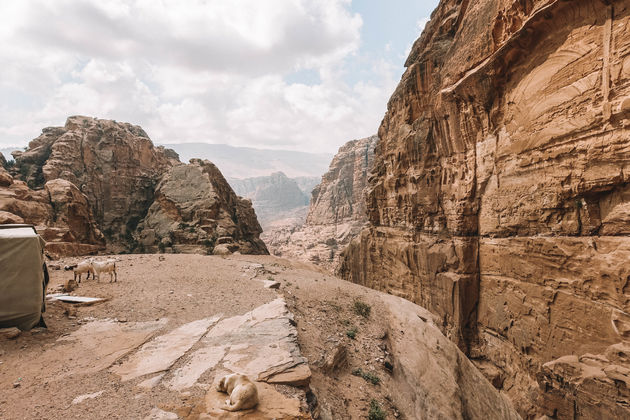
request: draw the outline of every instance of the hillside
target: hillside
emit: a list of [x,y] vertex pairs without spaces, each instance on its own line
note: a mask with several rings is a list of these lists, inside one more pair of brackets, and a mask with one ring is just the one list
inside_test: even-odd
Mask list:
[[[481,418],[516,420],[518,416],[511,405],[437,328],[431,313],[406,301],[325,275],[310,266],[268,256],[118,255],[118,282],[84,280],[72,295],[102,297],[105,301],[89,306],[78,306],[51,299],[45,317],[49,329],[37,329],[10,340],[0,333],[0,352],[3,364],[0,370],[0,418],[7,420],[112,418],[129,419],[242,419],[273,420],[365,418],[369,410],[380,411],[389,418],[411,419],[426,418],[470,419]],[[230,413],[219,409],[227,397],[214,389],[220,377],[232,371],[245,372],[256,384],[260,402],[256,409]],[[51,289],[56,289],[73,276],[69,271],[51,270]],[[60,266],[75,261],[68,259],[59,262]]]

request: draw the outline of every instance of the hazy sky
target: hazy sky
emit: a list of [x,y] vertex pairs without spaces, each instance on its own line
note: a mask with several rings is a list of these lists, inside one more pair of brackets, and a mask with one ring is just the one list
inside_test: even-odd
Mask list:
[[386,103],[403,73],[405,58],[413,41],[417,38],[439,0],[66,0],[0,0],[0,147],[25,145],[45,127],[63,125],[67,116],[80,114],[140,124],[155,143],[205,142],[267,148],[333,152],[346,141],[375,133],[386,109]]

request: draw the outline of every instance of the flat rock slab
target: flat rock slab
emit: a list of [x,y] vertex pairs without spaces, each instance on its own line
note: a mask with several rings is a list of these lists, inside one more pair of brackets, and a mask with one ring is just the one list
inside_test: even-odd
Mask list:
[[146,344],[136,353],[121,365],[112,367],[111,371],[121,377],[122,381],[126,381],[137,378],[141,376],[152,374],[167,370],[191,348],[207,331],[212,326],[220,319],[220,315],[195,321],[185,324],[166,334],[155,338]]
[[293,324],[292,316],[288,310],[284,299],[279,298],[245,314],[224,319],[217,323],[200,341],[200,345],[166,381],[165,386],[171,389],[180,391],[195,385],[200,376],[209,370],[215,370],[219,366],[228,371],[247,375],[253,380],[299,386],[308,384],[311,374],[306,359],[301,356],[297,343],[297,332]]
[[[61,372],[62,377],[77,374],[95,373],[109,367],[117,361],[131,352],[144,343],[158,330],[166,325],[167,319],[157,321],[122,323],[112,320],[105,319],[92,321],[85,324],[71,334],[61,337],[56,342],[60,344],[44,352],[40,357],[41,364],[57,369]],[[68,362],[68,355],[72,355],[72,362]]]
[[107,299],[101,298],[88,297],[54,294],[52,295],[47,295],[48,300],[57,300],[69,303],[92,304],[99,302],[105,301]]

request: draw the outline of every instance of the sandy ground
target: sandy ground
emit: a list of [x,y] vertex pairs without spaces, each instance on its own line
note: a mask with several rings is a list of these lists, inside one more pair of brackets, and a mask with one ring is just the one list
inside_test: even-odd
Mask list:
[[[324,418],[366,418],[370,401],[375,398],[393,419],[398,412],[388,401],[387,384],[391,379],[383,363],[386,357],[387,342],[384,321],[379,318],[379,309],[374,291],[329,276],[312,266],[267,256],[232,256],[228,258],[194,255],[118,255],[118,283],[109,283],[108,274],[99,282],[83,280],[75,295],[107,298],[105,302],[89,306],[77,306],[55,302],[49,303],[45,318],[49,328],[23,333],[15,340],[0,340],[0,419],[143,419],[157,407],[177,412],[181,418],[196,418],[194,408],[205,395],[206,389],[195,387],[184,393],[173,393],[161,386],[145,390],[137,387],[137,381],[121,382],[118,376],[106,369],[94,371],[99,362],[92,354],[79,354],[71,347],[58,344],[90,321],[108,319],[123,326],[139,322],[150,323],[163,332],[193,321],[221,314],[227,317],[245,313],[282,295],[295,316],[302,355],[307,356],[312,372],[311,388],[305,387],[311,407]],[[330,373],[321,368],[324,358],[341,344],[348,349],[347,363]],[[51,270],[50,292],[73,276],[70,271]],[[353,303],[357,298],[371,305],[371,315],[366,318],[353,312]],[[381,384],[375,385],[351,373],[358,367],[379,377]],[[278,280],[281,285],[278,292],[263,287],[262,279]],[[264,265],[253,279],[247,269],[251,263]],[[348,338],[347,331],[356,329],[355,339]],[[76,403],[76,397],[96,395]],[[208,384],[214,378],[202,378]],[[56,262],[63,265],[72,260]]]

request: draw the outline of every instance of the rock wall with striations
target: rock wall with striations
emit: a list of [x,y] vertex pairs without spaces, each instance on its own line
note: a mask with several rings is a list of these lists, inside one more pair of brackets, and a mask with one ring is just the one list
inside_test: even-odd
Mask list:
[[625,418],[630,416],[630,314],[630,34],[630,2],[590,0],[442,0],[407,59],[407,70],[388,104],[388,110],[380,128],[374,168],[367,195],[367,209],[370,225],[345,251],[340,272],[344,278],[413,300],[441,317],[443,331],[461,346],[494,383],[511,397],[525,418],[543,414],[553,418]]
[[[101,245],[103,234],[108,252],[136,252],[148,249],[157,249],[175,252],[213,252],[218,245],[245,253],[266,253],[266,248],[259,238],[260,229],[250,202],[238,199],[217,168],[209,162],[196,162],[190,165],[180,163],[176,153],[162,147],[155,147],[142,128],[130,124],[79,116],[69,117],[64,127],[45,128],[40,136],[30,142],[27,151],[13,153],[16,162],[11,171],[14,176],[23,180],[13,181],[13,189],[21,192],[5,206],[21,207],[13,213],[28,222],[48,227],[48,231],[60,223],[82,238],[74,238],[76,243],[84,239],[91,243],[95,241],[83,228],[75,223],[77,211],[97,229]],[[57,241],[52,231],[43,238]],[[46,215],[46,205],[53,207],[53,212]],[[142,234],[138,232],[140,225],[148,230]],[[84,206],[79,209],[75,204],[80,202]],[[59,214],[75,215],[60,218]],[[37,218],[29,214],[38,211]]]
[[311,262],[333,271],[337,268],[340,253],[349,242],[360,233],[367,220],[364,192],[374,156],[374,149],[378,141],[377,135],[362,139],[350,141],[341,147],[331,162],[328,172],[322,176],[321,183],[313,189],[305,225],[277,226],[265,231],[262,237],[269,247],[272,254]]

